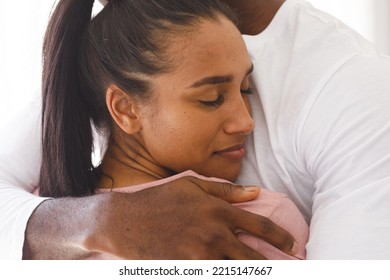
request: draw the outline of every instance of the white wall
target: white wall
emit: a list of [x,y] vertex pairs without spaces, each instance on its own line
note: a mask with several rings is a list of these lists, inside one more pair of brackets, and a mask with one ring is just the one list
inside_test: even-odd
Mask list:
[[[16,111],[33,97],[40,85],[41,65],[41,44],[48,17],[55,0],[0,0],[0,117],[0,121]],[[314,5],[338,17],[377,45],[382,50],[390,54],[390,0],[308,0]],[[101,7],[97,4],[97,10]]]
[[54,1],[52,0],[41,0],[37,1],[25,0],[0,0],[0,86],[0,117],[3,118],[16,111],[18,106],[22,106],[33,97],[33,93],[39,88],[41,73],[41,48],[45,26],[46,26],[50,11]]
[[379,48],[388,54],[390,54],[390,0],[374,0],[374,6],[373,13],[372,17],[375,23],[375,28],[374,35],[373,39]]
[[[0,122],[4,119],[10,117],[12,114],[20,112],[19,108],[26,106],[30,100],[40,94],[39,90],[41,79],[41,51],[44,34],[50,14],[57,0],[0,0],[0,106]],[[96,1],[96,10],[100,9],[101,5]]]
[[383,52],[390,55],[390,0],[307,0],[310,2],[316,7],[325,11],[339,18],[345,23],[357,31],[373,43]]

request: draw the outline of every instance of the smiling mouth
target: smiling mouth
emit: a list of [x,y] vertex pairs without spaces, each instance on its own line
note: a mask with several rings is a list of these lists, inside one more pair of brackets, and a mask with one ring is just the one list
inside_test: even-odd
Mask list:
[[226,149],[215,152],[214,154],[228,159],[235,160],[240,160],[245,156],[246,152],[246,151],[243,144],[239,144],[241,145],[236,145]]

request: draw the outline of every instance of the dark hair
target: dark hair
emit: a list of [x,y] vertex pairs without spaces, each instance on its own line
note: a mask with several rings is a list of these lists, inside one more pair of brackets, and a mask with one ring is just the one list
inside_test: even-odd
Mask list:
[[60,0],[52,15],[46,32],[43,49],[42,110],[42,163],[39,182],[41,195],[54,197],[90,195],[94,193],[96,183],[93,174],[94,168],[91,157],[93,149],[92,125],[109,135],[111,119],[105,103],[105,93],[109,84],[115,84],[123,90],[141,100],[146,100],[151,97],[151,78],[155,75],[168,71],[171,67],[169,58],[165,56],[169,43],[168,38],[174,38],[178,32],[189,32],[202,19],[218,20],[218,15],[223,15],[235,23],[235,17],[228,7],[217,0],[111,0],[95,18],[91,19],[94,0]]

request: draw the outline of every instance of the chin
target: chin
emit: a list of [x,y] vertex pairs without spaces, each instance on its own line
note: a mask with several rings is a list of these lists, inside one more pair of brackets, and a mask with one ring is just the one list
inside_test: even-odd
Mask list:
[[229,174],[225,176],[221,177],[220,178],[234,183],[237,179],[239,175],[238,173],[236,174]]
[[240,174],[241,168],[241,164],[219,164],[218,166],[215,164],[211,166],[209,165],[205,165],[201,168],[190,168],[190,169],[199,174],[206,177],[212,177],[221,179],[229,181],[234,183],[236,181]]
[[226,169],[223,171],[219,172],[215,172],[212,174],[208,175],[208,177],[214,177],[226,180],[231,182],[235,182],[237,179],[240,173],[240,168],[234,168],[236,169],[230,168],[232,169]]

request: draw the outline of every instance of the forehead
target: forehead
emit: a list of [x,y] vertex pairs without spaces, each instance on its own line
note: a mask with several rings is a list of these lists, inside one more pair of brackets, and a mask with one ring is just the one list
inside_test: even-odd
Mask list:
[[224,17],[221,17],[217,20],[203,20],[193,27],[191,31],[179,35],[171,41],[171,45],[169,55],[174,65],[173,73],[183,76],[189,73],[192,75],[200,74],[205,75],[210,74],[214,75],[219,73],[223,73],[235,71],[247,70],[251,63],[245,44],[240,33],[233,23]]

